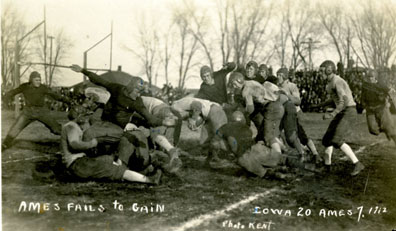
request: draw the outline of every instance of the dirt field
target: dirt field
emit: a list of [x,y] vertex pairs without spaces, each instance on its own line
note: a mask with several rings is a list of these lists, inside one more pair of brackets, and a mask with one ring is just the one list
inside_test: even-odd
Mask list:
[[[57,177],[48,173],[49,169],[57,173],[60,168],[57,164],[59,153],[58,136],[51,135],[43,125],[34,123],[21,133],[13,147],[2,154],[2,212],[3,230],[9,231],[38,230],[56,230],[60,231],[81,230],[240,230],[396,230],[396,146],[391,142],[387,141],[384,135],[377,137],[369,135],[363,114],[359,115],[354,124],[349,125],[352,132],[349,142],[366,168],[359,176],[352,177],[348,174],[352,169],[351,163],[337,150],[333,156],[333,167],[330,174],[317,174],[301,170],[289,170],[287,173],[293,180],[260,179],[250,175],[233,163],[219,169],[210,169],[203,164],[204,157],[197,143],[198,133],[187,135],[183,133],[180,147],[188,152],[190,156],[182,156],[184,166],[177,176],[164,176],[161,185],[153,187],[141,184],[98,182],[77,182],[64,177],[59,173]],[[319,143],[329,122],[323,121],[320,114],[306,114],[307,119],[303,122],[309,135],[313,138],[321,154],[324,148]],[[11,112],[2,112],[2,139],[14,120]],[[59,118],[64,120],[64,115],[59,114]]]

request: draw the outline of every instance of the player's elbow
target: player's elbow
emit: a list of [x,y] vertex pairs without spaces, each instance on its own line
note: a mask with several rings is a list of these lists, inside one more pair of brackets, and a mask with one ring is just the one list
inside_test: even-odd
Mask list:
[[254,105],[247,105],[246,109],[249,114],[253,113],[254,111]]

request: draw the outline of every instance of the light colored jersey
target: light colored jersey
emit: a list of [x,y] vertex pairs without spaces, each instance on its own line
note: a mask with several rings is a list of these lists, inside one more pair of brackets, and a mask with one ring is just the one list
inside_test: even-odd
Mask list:
[[156,108],[162,107],[162,106],[166,105],[166,103],[159,99],[153,97],[141,96],[144,105],[151,115],[154,115],[156,111],[157,112]]
[[337,75],[333,75],[333,77],[330,81],[326,86],[326,92],[330,94],[331,98],[334,102],[336,105],[335,113],[339,113],[341,111],[346,107],[352,106],[356,106],[356,104],[353,98],[352,93],[347,82],[339,76]]
[[85,96],[95,95],[95,96],[97,100],[96,102],[106,104],[110,98],[111,96],[110,92],[105,89],[101,87],[89,87],[85,89]]
[[202,107],[202,114],[205,118],[208,117],[210,110],[212,105],[215,105],[220,106],[220,105],[214,102],[210,102],[212,101],[202,99],[189,97],[184,97],[186,98],[183,98],[173,102],[172,106],[175,110],[180,111],[190,111],[192,110],[191,106],[192,102],[197,101],[201,103]]
[[301,98],[299,90],[296,84],[289,81],[290,80],[285,80],[279,87],[284,91],[292,102],[296,105],[297,111],[299,111],[302,109],[298,106],[301,104]]
[[262,86],[259,82],[255,81],[245,81],[245,84],[242,91],[242,95],[245,100],[247,105],[251,105],[254,103],[251,101],[262,103],[262,99],[273,102],[274,101],[275,101],[279,98],[279,94],[277,92],[279,91],[279,87],[269,82],[265,82]]
[[[76,139],[80,141],[82,140],[83,132],[79,125],[76,122],[72,121],[67,122],[69,123],[64,124],[62,128],[61,139],[61,144],[63,155],[63,160],[66,166],[67,167],[68,167],[77,159],[83,156],[81,154],[76,154],[76,151],[71,150],[70,146],[69,145],[69,136],[71,133],[74,137],[76,134],[77,138]],[[69,132],[72,131],[74,132]]]

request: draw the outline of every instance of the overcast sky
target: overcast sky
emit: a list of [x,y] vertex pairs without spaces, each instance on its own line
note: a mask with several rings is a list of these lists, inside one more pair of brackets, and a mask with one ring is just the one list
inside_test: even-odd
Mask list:
[[[75,64],[83,65],[83,52],[110,33],[111,23],[113,21],[113,52],[112,69],[116,69],[119,64],[124,71],[134,75],[144,76],[144,72],[141,64],[133,54],[125,49],[125,45],[132,48],[137,45],[133,39],[137,27],[135,22],[140,15],[145,14],[149,17],[155,17],[160,23],[169,20],[169,4],[179,2],[182,0],[2,0],[2,4],[10,1],[17,6],[29,24],[27,28],[32,28],[43,20],[44,10],[44,5],[46,10],[47,30],[47,34],[55,33],[56,30],[63,29],[66,35],[70,38],[74,45],[69,52],[69,57],[60,64],[67,65]],[[109,38],[88,53],[88,67],[93,68],[108,68],[110,64],[110,39]],[[69,86],[82,80],[82,75],[75,73],[70,70],[63,70],[60,78],[57,79],[57,85]],[[200,83],[198,67],[196,67],[188,74],[194,76],[185,84],[190,88],[198,88]],[[318,51],[313,55],[324,57],[336,60],[337,55],[322,51]],[[216,1],[204,0],[200,0],[198,4],[209,6]],[[170,78],[173,85],[177,85],[177,78]],[[160,78],[157,85],[161,85],[164,82]],[[171,76],[177,76],[177,73],[171,73]],[[216,66],[221,65],[216,63]]]
[[[92,46],[111,32],[111,22],[113,22],[113,52],[112,69],[116,69],[118,65],[121,65],[123,70],[131,74],[137,75],[141,75],[143,71],[141,64],[131,52],[125,50],[124,46],[133,46],[134,42],[133,37],[133,32],[136,27],[136,16],[145,12],[153,16],[160,17],[166,13],[166,5],[170,4],[168,0],[153,1],[149,0],[140,1],[138,0],[12,0],[12,3],[17,6],[29,24],[30,28],[32,28],[43,20],[44,10],[44,5],[46,10],[47,32],[48,35],[59,29],[63,29],[65,33],[72,41],[74,45],[69,52],[69,58],[65,59],[61,64],[68,65],[75,64],[83,65],[83,52]],[[88,67],[93,68],[108,68],[110,64],[110,37],[95,48],[88,52]],[[71,85],[82,80],[82,75],[65,69],[62,73],[62,79],[57,81],[59,85]],[[2,5],[6,2],[11,0],[3,0]]]

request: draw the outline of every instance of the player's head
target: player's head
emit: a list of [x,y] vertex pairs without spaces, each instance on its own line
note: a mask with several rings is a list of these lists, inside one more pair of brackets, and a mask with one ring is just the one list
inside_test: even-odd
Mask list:
[[329,77],[331,75],[336,73],[336,67],[334,63],[330,60],[327,60],[323,62],[320,66],[320,71],[323,76],[324,74],[324,77]]
[[196,100],[195,99],[192,103],[191,101],[190,109],[191,107],[191,116],[194,117],[195,117],[201,114],[202,112],[202,103]]
[[288,79],[289,76],[288,69],[283,67],[279,69],[278,70],[277,72],[278,84],[282,84],[286,79]]
[[87,87],[84,91],[85,99],[82,106],[83,106],[90,110],[94,110],[101,104],[106,104],[110,97],[111,96],[109,92],[106,90],[102,88],[96,87]]
[[201,115],[194,117],[190,117],[188,120],[188,127],[189,129],[194,131],[199,129],[199,128],[203,126],[204,122],[204,120],[202,116]]
[[175,116],[172,112],[171,107],[167,106],[168,107],[163,107],[159,110],[158,115],[158,117],[162,119],[162,120],[167,119],[178,119],[177,116]]
[[133,100],[135,100],[139,97],[141,93],[144,89],[144,81],[139,77],[133,77],[126,87],[125,86],[125,91],[128,96]]
[[261,77],[266,78],[267,78],[268,74],[268,69],[267,65],[263,64],[262,63],[259,67],[259,68],[258,72]]
[[367,73],[367,80],[371,83],[376,83],[377,81],[378,76],[378,72],[374,70],[369,70]]
[[87,116],[88,114],[87,109],[81,105],[76,105],[72,106],[68,113],[68,119],[72,121],[74,121],[80,125],[81,125],[87,122],[88,120]]
[[246,65],[245,70],[246,68],[246,77],[250,79],[256,78],[255,77],[256,75],[258,70],[258,66],[257,62],[253,61],[249,61]]
[[41,76],[37,71],[33,71],[30,75],[29,78],[29,82],[35,87],[39,87],[41,84]]
[[242,74],[238,72],[233,72],[230,76],[229,82],[232,87],[238,89],[242,89],[243,85],[244,87],[244,82],[245,82],[244,78]]
[[205,84],[212,85],[214,84],[214,80],[212,75],[212,71],[210,67],[205,65],[201,67],[200,72],[200,76],[202,80]]
[[232,113],[232,122],[241,122],[246,123],[246,119],[244,115],[241,111],[236,111]]

